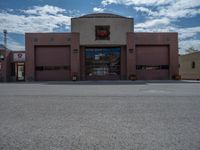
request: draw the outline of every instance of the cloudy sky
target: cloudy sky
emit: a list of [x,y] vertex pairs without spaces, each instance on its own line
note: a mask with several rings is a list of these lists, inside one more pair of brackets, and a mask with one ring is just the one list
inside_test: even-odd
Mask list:
[[134,18],[135,24],[135,32],[166,32],[170,31],[179,33],[179,53],[185,53],[185,50],[190,47],[200,50],[200,0],[0,0],[0,44],[3,44],[3,30],[8,29],[8,48],[15,50],[24,50],[24,32],[70,32],[70,18],[94,12],[108,12]]

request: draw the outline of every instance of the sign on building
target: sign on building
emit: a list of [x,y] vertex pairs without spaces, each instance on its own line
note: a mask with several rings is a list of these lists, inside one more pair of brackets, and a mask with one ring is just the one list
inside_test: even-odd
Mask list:
[[13,56],[13,61],[19,62],[24,61],[25,61],[25,53],[14,53]]

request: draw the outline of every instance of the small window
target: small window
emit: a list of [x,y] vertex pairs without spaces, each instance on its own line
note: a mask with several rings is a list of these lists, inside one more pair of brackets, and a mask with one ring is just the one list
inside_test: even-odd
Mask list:
[[195,67],[195,62],[193,60],[192,65],[193,70]]
[[65,70],[69,70],[69,66],[64,66],[63,69]]
[[168,70],[169,69],[169,65],[161,65],[161,70]]
[[169,65],[137,65],[136,68],[136,70],[168,70],[169,69]]
[[38,71],[43,71],[44,69],[44,67],[42,66],[36,66],[35,70],[36,69]]
[[95,26],[95,28],[96,40],[110,40],[110,26]]
[[36,66],[35,70],[36,68],[36,71],[46,71],[44,70],[49,71],[55,70],[53,71],[58,70],[69,70],[70,68],[70,66]]

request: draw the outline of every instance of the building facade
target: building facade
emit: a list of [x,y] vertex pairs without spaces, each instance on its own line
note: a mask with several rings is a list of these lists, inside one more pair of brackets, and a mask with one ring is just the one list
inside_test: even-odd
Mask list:
[[76,79],[77,80],[127,80],[131,79],[146,80],[164,80],[173,79],[178,74],[178,34],[165,32],[166,33],[142,33],[134,32],[134,22],[133,18],[129,18],[113,14],[103,13],[99,13],[95,14],[91,14],[71,19],[71,32],[67,33],[25,33],[25,40],[26,57],[25,66],[25,81],[64,81]]
[[0,45],[0,82],[4,82],[13,81],[13,82],[18,81],[25,81],[25,54],[26,56],[25,51],[12,51],[7,49],[2,45]]
[[200,52],[195,52],[193,53],[182,55],[179,56],[179,61],[180,65],[179,72],[181,76],[182,79],[196,80],[200,80]]

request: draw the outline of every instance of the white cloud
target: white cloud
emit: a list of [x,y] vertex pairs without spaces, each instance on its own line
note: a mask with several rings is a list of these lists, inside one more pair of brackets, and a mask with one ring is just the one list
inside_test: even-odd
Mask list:
[[154,6],[154,11],[150,10],[148,6],[144,6],[140,7],[134,6],[133,8],[137,11],[139,11],[147,14],[153,18],[163,17],[167,17],[173,20],[175,19],[182,18],[186,18],[195,16],[199,14],[200,14],[200,1],[198,0],[189,0],[191,1],[185,0],[175,0],[171,2],[166,6],[162,6],[162,5],[155,7]]
[[[200,14],[200,0],[102,0],[102,5],[107,6],[105,5],[116,4],[128,5],[133,5],[133,8],[137,11],[139,11],[148,14],[153,19],[163,18],[170,18],[172,22],[173,21],[179,18],[186,18],[195,16],[199,14]],[[153,10],[149,9],[152,8],[153,8]]]
[[7,32],[23,34],[26,32],[53,32],[53,31],[61,26],[64,26],[66,30],[67,30],[71,22],[71,17],[64,14],[65,10],[58,7],[46,5],[42,7],[36,6],[32,9],[24,10],[20,10],[24,13],[19,15],[15,14],[6,12],[0,12],[0,21],[1,23],[0,30],[6,29],[9,31]]
[[149,5],[147,6],[152,5],[152,6],[155,5],[153,6],[160,5],[165,5],[173,1],[174,0],[102,0],[102,2],[101,2],[104,6],[112,4],[117,4],[132,5]]
[[144,28],[142,29],[149,28],[150,30],[151,27],[156,28],[156,27],[170,24],[170,20],[167,18],[160,18],[162,19],[157,19],[149,20],[143,23],[139,23],[135,25],[135,28]]
[[178,9],[182,8],[183,9],[194,8],[200,5],[200,1],[198,0],[189,0],[191,1],[185,0],[102,0],[101,2],[104,6],[112,4],[120,4],[127,5],[142,6],[142,5],[145,6],[168,6],[166,5],[170,6],[170,4],[173,8]]
[[179,34],[179,38],[182,40],[184,40],[189,38],[193,38],[198,34],[196,33],[200,33],[200,26],[196,26],[198,27],[183,28],[179,28],[175,29]]
[[9,41],[8,45],[8,49],[12,50],[13,51],[21,51],[25,50],[25,48],[24,44],[19,43],[15,41],[11,40],[12,41]]
[[31,9],[25,10],[23,10],[21,11],[27,14],[32,15],[34,14],[35,15],[48,15],[46,14],[57,15],[58,13],[62,13],[66,11],[67,10],[54,6],[46,5],[44,6],[35,6]]
[[95,12],[104,12],[105,9],[104,8],[94,7],[93,10]]
[[[71,23],[71,18],[72,16],[76,16],[76,14],[79,14],[79,11],[74,10],[70,10],[66,11],[67,10],[58,7],[46,5],[44,6],[35,6],[32,8],[24,10],[11,10],[13,11],[8,10],[4,10],[0,11],[0,20],[1,24],[0,27],[0,31],[2,31],[7,28],[8,33],[24,34],[26,32],[52,32],[59,29],[62,25],[62,30],[63,28],[67,31],[68,30]],[[19,43],[17,42],[13,39],[9,37],[8,42],[8,48],[14,50],[24,50],[24,44]],[[15,12],[17,12],[20,11],[19,15]]]
[[178,0],[180,1],[175,1],[175,2],[170,4],[170,5],[166,7],[162,7],[158,8],[158,11],[154,13],[153,17],[163,16],[168,17],[172,19],[185,18],[196,16],[198,14],[200,14],[200,9],[198,8],[196,8],[200,6],[200,1],[198,0],[189,0],[191,1],[185,0]]
[[198,27],[182,28],[177,28],[175,31],[179,33],[179,46],[180,48],[179,53],[183,54],[186,52],[184,51],[191,47],[193,47],[198,50],[200,50],[200,41],[199,39],[195,39],[195,38],[198,32],[199,34],[200,32],[200,26],[196,26]]
[[154,12],[148,8],[146,7],[134,7],[135,10],[138,11],[145,13],[149,15],[154,15],[155,12]]
[[188,40],[183,40],[179,42],[179,46],[180,48],[179,53],[181,54],[185,54],[185,50],[186,50],[191,47],[193,47],[195,49],[200,50],[200,40],[195,39],[192,39]]
[[119,1],[115,0],[103,0],[101,3],[105,6],[111,4],[119,4]]

